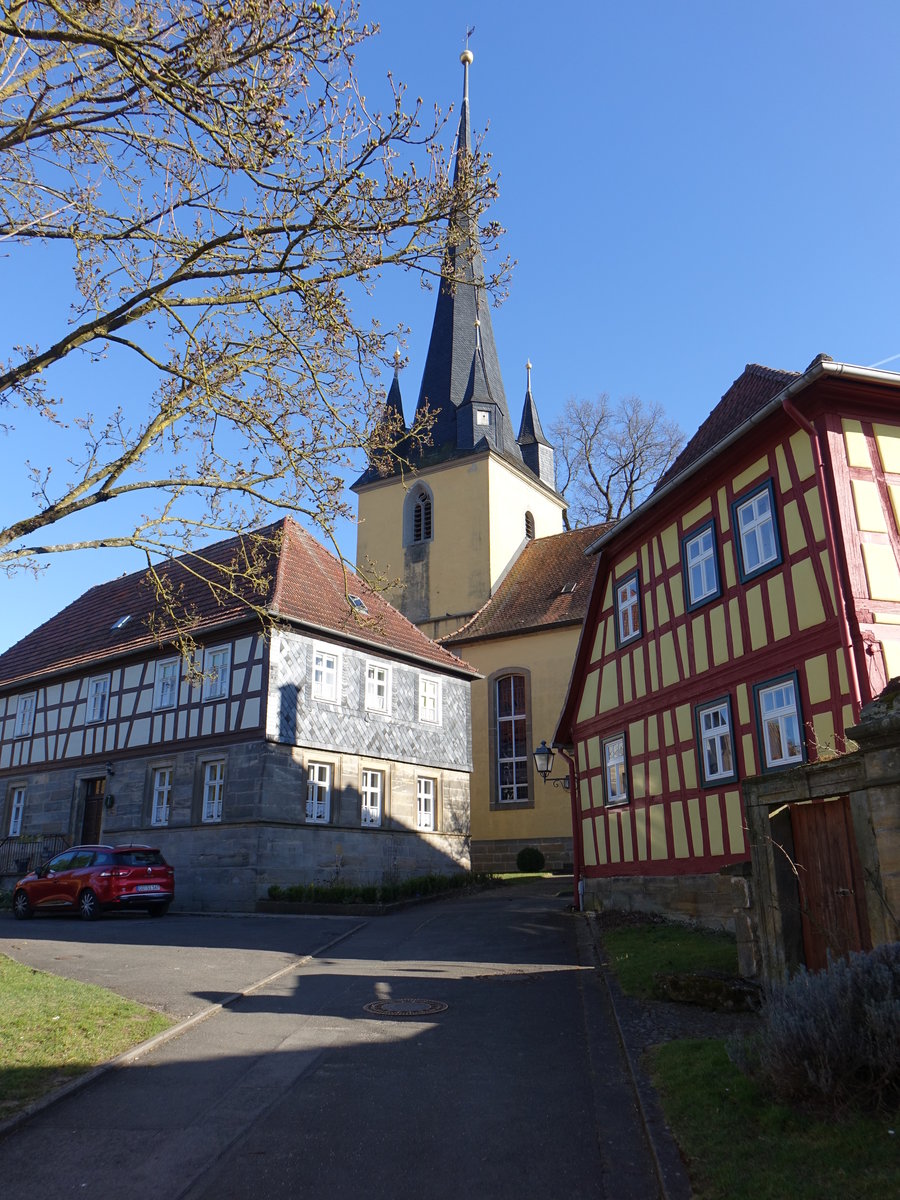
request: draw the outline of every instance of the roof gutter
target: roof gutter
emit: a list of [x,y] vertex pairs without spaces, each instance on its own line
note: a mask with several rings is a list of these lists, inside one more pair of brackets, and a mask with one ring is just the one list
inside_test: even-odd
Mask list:
[[751,430],[781,408],[785,408],[793,398],[824,375],[840,376],[861,382],[882,383],[900,388],[900,374],[875,368],[864,367],[817,358],[803,374],[778,393],[759,410],[644,501],[586,548],[584,554],[595,554],[643,515],[649,509],[666,498],[688,478],[697,473],[726,449],[744,437]]

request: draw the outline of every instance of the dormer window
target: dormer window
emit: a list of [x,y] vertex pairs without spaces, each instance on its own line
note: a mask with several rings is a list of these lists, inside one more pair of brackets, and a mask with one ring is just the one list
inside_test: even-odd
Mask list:
[[430,496],[421,488],[415,498],[413,517],[413,542],[417,543],[432,540],[433,533],[432,516],[432,502]]
[[131,614],[127,614],[117,619],[111,627],[111,631],[118,631],[122,629],[130,622],[132,618]]
[[368,609],[364,601],[360,596],[353,594],[348,594],[348,598],[350,603],[353,608],[363,614],[368,614]]

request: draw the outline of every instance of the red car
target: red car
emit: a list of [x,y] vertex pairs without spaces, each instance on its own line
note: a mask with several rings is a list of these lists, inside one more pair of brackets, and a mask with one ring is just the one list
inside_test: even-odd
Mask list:
[[160,916],[166,913],[174,897],[174,869],[165,862],[158,848],[141,845],[108,846],[104,845],[72,846],[17,882],[13,899],[13,911],[16,918],[30,918],[35,912],[76,911],[85,920],[95,920],[104,909],[138,908],[147,910],[151,916]]

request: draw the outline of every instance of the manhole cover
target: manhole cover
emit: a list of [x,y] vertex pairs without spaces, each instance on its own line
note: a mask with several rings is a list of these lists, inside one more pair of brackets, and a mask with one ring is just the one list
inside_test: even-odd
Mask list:
[[417,998],[396,998],[388,1000],[371,1002],[364,1006],[364,1010],[375,1015],[394,1017],[400,1017],[436,1014],[447,1009],[448,1005],[440,1001]]

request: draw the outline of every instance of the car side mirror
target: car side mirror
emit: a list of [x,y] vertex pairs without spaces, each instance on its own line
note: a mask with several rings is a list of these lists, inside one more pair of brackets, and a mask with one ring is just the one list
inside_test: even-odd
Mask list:
[[49,864],[44,863],[37,869],[36,874],[38,878],[42,878],[46,877],[49,873]]

